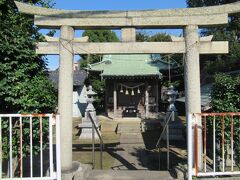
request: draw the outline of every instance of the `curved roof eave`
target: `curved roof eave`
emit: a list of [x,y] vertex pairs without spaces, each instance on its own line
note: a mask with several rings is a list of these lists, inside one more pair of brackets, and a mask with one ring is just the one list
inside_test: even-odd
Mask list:
[[15,3],[20,12],[28,14],[46,16],[55,16],[65,18],[104,18],[113,17],[111,18],[118,17],[129,17],[127,18],[136,17],[163,17],[170,16],[168,17],[179,16],[190,16],[201,15],[226,14],[230,14],[239,13],[240,11],[240,4],[239,0],[238,2],[222,5],[205,7],[191,8],[165,9],[167,10],[141,10],[119,11],[106,11],[108,10],[99,11],[71,10],[67,10],[53,9],[45,8],[34,6],[28,4],[15,1]]

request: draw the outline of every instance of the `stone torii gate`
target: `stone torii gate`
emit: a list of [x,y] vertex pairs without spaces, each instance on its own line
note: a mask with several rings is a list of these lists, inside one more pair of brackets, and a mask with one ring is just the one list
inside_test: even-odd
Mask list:
[[[186,115],[190,113],[196,113],[201,112],[200,91],[200,77],[199,54],[215,54],[228,53],[228,42],[212,42],[210,38],[199,38],[198,32],[199,28],[219,25],[228,23],[228,15],[240,12],[240,2],[219,6],[196,8],[164,10],[130,11],[88,11],[48,9],[29,5],[23,3],[15,2],[20,12],[34,15],[34,22],[37,27],[48,29],[52,28],[61,30],[61,34],[60,38],[47,38],[47,42],[42,42],[38,43],[36,51],[39,54],[60,54],[59,91],[59,110],[61,117],[61,142],[62,172],[66,174],[72,170],[72,94],[73,83],[72,68],[73,58],[74,54],[130,54],[179,53],[186,53],[184,77],[185,75]],[[171,28],[180,28],[184,29],[184,38],[172,38],[173,42],[135,42],[135,29],[150,29]],[[122,42],[112,43],[89,43],[86,38],[80,39],[74,38],[74,30],[78,29],[121,29],[122,33]],[[199,142],[201,142],[201,121],[199,121]],[[190,128],[192,122],[187,119],[188,123]],[[198,156],[202,155],[201,149]],[[202,167],[201,161],[198,167]]]

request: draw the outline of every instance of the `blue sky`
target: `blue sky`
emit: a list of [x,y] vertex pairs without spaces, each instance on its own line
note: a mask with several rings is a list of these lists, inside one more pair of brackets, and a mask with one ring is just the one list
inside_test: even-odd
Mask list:
[[[182,8],[186,7],[186,0],[52,0],[55,4],[54,8],[60,9],[77,10],[137,10],[158,9],[178,8]],[[47,56],[48,62],[48,68],[52,70],[58,68],[59,64],[59,56],[54,56],[50,55],[52,56]],[[177,35],[181,33],[181,31],[177,30],[161,30],[164,32]],[[76,32],[76,36],[81,36],[81,31],[77,31],[79,32]],[[75,60],[79,60],[79,56],[75,56]],[[58,30],[55,36],[59,36],[59,32]],[[157,31],[151,31],[151,29],[149,33],[153,33]],[[40,31],[44,33],[47,31]],[[119,35],[119,32],[116,33]]]

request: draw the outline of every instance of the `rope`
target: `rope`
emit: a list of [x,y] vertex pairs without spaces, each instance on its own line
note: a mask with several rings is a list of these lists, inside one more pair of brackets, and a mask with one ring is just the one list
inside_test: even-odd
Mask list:
[[[71,55],[75,55],[74,50],[74,48],[77,49],[78,49],[85,52],[90,55],[98,55],[100,54],[95,54],[88,51],[82,48],[76,46],[73,48],[73,46],[71,46],[71,50],[73,51],[71,51],[66,47],[67,46],[63,44],[62,41],[64,41],[68,42],[67,44],[71,43],[74,41],[72,40],[68,40],[63,38],[59,38],[60,42],[61,45],[71,53],[73,54]],[[183,49],[182,49],[174,53],[168,54],[160,57],[163,58],[161,59],[167,58],[169,57],[170,59],[172,55],[181,53],[182,52],[185,48]],[[183,54],[187,53],[194,45],[199,44],[199,42],[197,42],[193,43],[192,45],[190,45],[188,49],[187,48],[185,53],[182,53]],[[117,59],[120,60],[122,59]]]
[[140,85],[132,86],[128,86],[121,83],[118,83],[118,85],[122,85],[120,86],[130,89],[134,89],[139,87],[145,85],[144,83],[138,84]]

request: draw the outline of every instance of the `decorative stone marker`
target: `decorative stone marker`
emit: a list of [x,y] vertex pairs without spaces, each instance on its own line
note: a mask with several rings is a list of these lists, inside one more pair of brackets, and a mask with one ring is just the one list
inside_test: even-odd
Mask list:
[[[92,139],[92,131],[93,131],[92,127],[92,123],[90,119],[90,114],[97,128],[99,129],[99,124],[98,120],[96,116],[96,112],[94,107],[92,103],[94,102],[94,100],[93,96],[97,94],[92,90],[92,86],[90,86],[88,87],[87,96],[87,102],[88,104],[85,113],[85,118],[82,119],[82,123],[78,125],[81,129],[82,127],[82,131],[80,136],[79,139]],[[94,131],[95,139],[99,139],[95,130]]]

